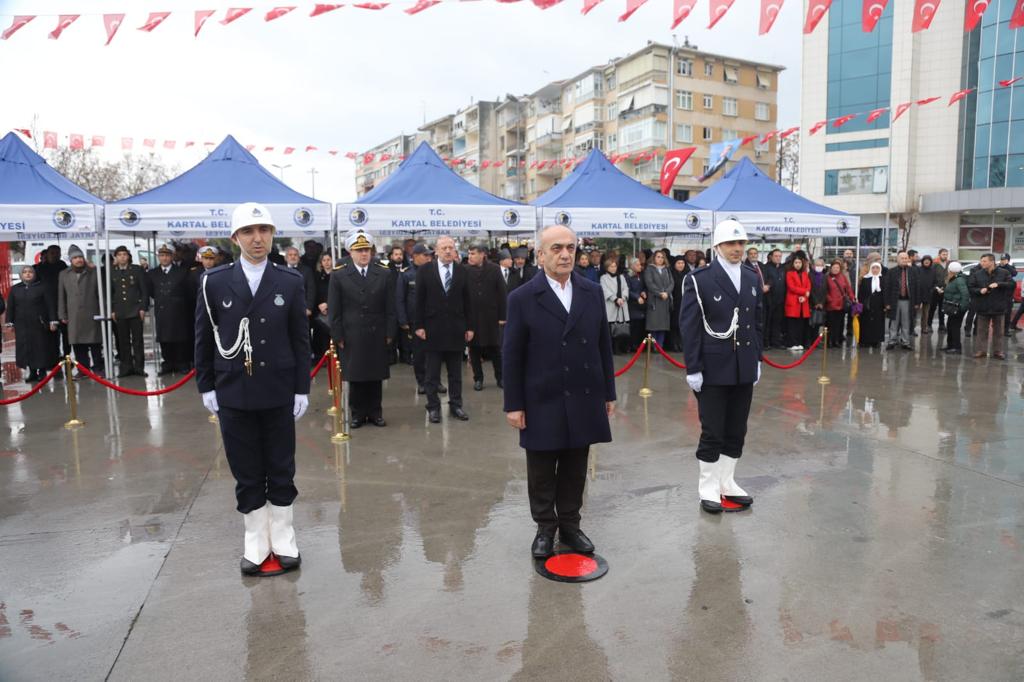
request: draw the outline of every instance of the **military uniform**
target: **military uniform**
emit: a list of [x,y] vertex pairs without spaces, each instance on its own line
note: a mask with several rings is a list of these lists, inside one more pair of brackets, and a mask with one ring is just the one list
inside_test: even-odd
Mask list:
[[424,392],[425,370],[425,358],[423,350],[423,341],[412,333],[412,325],[415,318],[417,266],[413,265],[405,269],[396,280],[396,313],[398,325],[403,329],[398,334],[406,336],[406,342],[409,346],[414,373],[419,390]]
[[145,375],[144,362],[143,318],[139,314],[149,309],[149,293],[146,273],[139,265],[129,264],[123,267],[115,265],[111,270],[112,304],[111,310],[115,317],[115,327],[120,367],[118,376]]
[[[332,272],[328,295],[328,315],[332,336],[340,353],[344,380],[348,381],[350,393],[351,427],[358,428],[365,423],[373,423],[378,426],[385,426],[382,411],[382,380],[389,378],[390,353],[388,343],[395,336],[397,325],[395,306],[395,281],[390,269],[372,260],[362,269],[354,261],[340,265]],[[349,251],[372,248],[372,243],[366,233],[358,232],[346,239],[346,247]]]
[[149,293],[154,302],[153,309],[155,320],[156,337],[161,347],[162,362],[161,373],[177,371],[187,372],[192,364],[192,354],[190,344],[192,337],[190,331],[193,327],[194,307],[190,308],[190,304],[193,300],[189,272],[186,268],[171,264],[166,269],[159,264],[147,273]]
[[[763,338],[760,311],[763,295],[758,274],[751,268],[741,263],[733,265],[718,257],[710,265],[696,270],[685,277],[679,326],[682,337],[688,382],[695,392],[702,429],[696,454],[701,470],[700,496],[702,508],[713,513],[737,505],[747,507],[753,500],[734,483],[732,474],[743,450],[754,384],[759,380]],[[715,246],[724,241],[746,241],[746,234],[738,222],[725,220],[716,230]]]

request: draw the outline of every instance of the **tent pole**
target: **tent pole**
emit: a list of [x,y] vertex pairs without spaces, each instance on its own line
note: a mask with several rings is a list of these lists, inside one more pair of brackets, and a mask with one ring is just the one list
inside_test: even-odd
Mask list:
[[[101,273],[103,282],[97,285],[102,287],[100,294],[101,314],[103,320],[101,324],[103,344],[104,348],[102,349],[107,376],[115,375],[113,364],[113,353],[112,349],[113,333],[110,316],[112,311],[110,303],[112,292],[111,274],[108,262],[110,249],[109,236],[109,231],[105,231],[103,245],[103,254],[97,266],[102,268]],[[97,239],[97,253],[100,253],[100,243]],[[105,296],[102,294],[105,289]]]
[[[155,368],[158,373],[160,367],[163,363],[163,359],[157,339],[157,333],[155,321],[155,310],[153,315],[150,319],[151,335],[151,340],[153,349]],[[157,231],[152,231],[152,244],[149,251],[156,257],[157,247]]]

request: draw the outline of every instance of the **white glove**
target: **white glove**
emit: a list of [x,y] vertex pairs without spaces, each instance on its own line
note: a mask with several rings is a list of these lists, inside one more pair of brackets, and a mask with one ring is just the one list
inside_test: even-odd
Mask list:
[[295,421],[298,421],[305,413],[308,407],[309,401],[307,394],[295,394],[294,401],[293,414]]
[[201,393],[201,396],[204,407],[210,411],[213,415],[217,415],[219,408],[215,391],[210,391]]
[[695,392],[700,393],[703,383],[703,377],[702,372],[697,372],[695,373],[686,375],[686,380],[690,388]]
[[761,377],[762,366],[760,360],[757,365],[757,373],[756,378],[754,383],[755,387],[758,383]]

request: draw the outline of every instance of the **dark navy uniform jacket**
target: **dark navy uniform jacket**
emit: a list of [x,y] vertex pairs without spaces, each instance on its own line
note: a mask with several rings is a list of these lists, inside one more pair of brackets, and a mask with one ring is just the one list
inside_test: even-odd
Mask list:
[[540,271],[530,280],[509,294],[503,348],[504,411],[526,411],[526,428],[520,431],[520,446],[528,450],[550,450],[582,447],[595,443],[612,441],[605,403],[616,400],[611,340],[602,288],[575,273],[571,274],[572,300],[568,314],[551,288],[544,272]]
[[[762,326],[758,311],[762,301],[761,282],[756,272],[748,266],[741,266],[741,281],[739,293],[719,261],[715,260],[708,266],[696,270],[685,277],[679,327],[683,342],[684,356],[688,374],[702,372],[704,385],[728,385],[751,384],[757,380],[757,366],[762,354]],[[739,325],[734,338],[716,339],[706,333],[694,287],[695,278],[710,328],[716,332],[728,331],[735,308],[739,311]]]
[[[299,272],[268,262],[254,297],[241,266],[238,262],[207,270],[201,277],[195,314],[195,363],[197,384],[200,392],[216,390],[218,405],[242,410],[258,410],[293,405],[295,394],[308,394],[310,389],[310,343],[303,277]],[[231,360],[222,357],[216,347],[202,292],[202,279],[206,279],[206,292],[212,314],[218,325],[222,347],[228,349],[234,344],[242,318],[248,316],[252,347],[252,376],[246,373],[244,350]]]

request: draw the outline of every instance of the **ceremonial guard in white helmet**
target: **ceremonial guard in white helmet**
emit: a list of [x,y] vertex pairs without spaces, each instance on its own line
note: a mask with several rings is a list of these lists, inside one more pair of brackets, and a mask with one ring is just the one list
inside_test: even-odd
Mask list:
[[762,328],[759,313],[763,293],[755,270],[742,264],[747,237],[744,227],[737,220],[725,220],[716,226],[713,240],[715,256],[711,264],[695,271],[685,278],[679,326],[682,337],[688,384],[696,395],[702,430],[696,454],[700,466],[699,493],[701,509],[710,513],[741,510],[749,507],[754,500],[734,481],[734,473],[743,449],[754,385],[761,378]]
[[241,570],[245,575],[271,575],[298,568],[300,561],[293,525],[293,502],[298,493],[295,487],[295,423],[307,410],[310,385],[310,345],[303,279],[300,273],[267,261],[276,228],[268,208],[253,202],[238,205],[232,215],[232,241],[240,247],[241,257],[237,262],[207,270],[200,281],[196,310],[195,366],[197,383],[204,405],[219,418],[226,456],[236,483],[237,510],[244,515],[245,534]]

